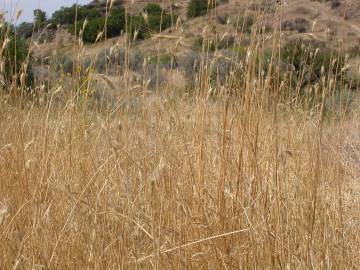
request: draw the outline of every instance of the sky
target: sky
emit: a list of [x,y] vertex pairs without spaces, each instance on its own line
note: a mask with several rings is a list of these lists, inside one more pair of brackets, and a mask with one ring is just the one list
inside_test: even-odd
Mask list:
[[58,10],[62,6],[70,6],[77,2],[80,4],[86,4],[90,2],[90,0],[0,0],[0,10],[6,12],[6,19],[14,18],[18,10],[22,10],[22,16],[18,19],[17,24],[25,21],[29,22],[33,22],[33,10],[39,8],[47,12],[48,19],[52,14],[56,10]]

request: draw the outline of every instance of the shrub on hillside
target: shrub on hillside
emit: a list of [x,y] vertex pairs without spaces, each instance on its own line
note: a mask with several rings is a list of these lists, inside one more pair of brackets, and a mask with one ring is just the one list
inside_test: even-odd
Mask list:
[[149,31],[145,24],[145,22],[144,18],[140,15],[135,15],[133,16],[129,16],[128,21],[129,23],[127,27],[127,31],[131,36],[132,39],[138,39],[142,40],[146,38],[146,33]]
[[125,15],[124,8],[120,7],[121,8],[116,8],[111,11],[108,17],[107,22],[105,17],[96,17],[91,19],[86,23],[84,29],[84,21],[79,21],[78,23],[77,30],[78,32],[83,29],[82,35],[84,42],[89,43],[94,43],[100,32],[105,31],[105,23],[106,25],[106,37],[109,38],[114,37],[119,35],[124,28],[125,22]]
[[60,71],[66,73],[66,74],[71,73],[72,73],[74,65],[73,60],[68,56],[64,54],[60,54],[62,55],[57,55],[52,58],[50,63],[52,67],[55,71]]
[[285,30],[296,31],[300,33],[304,33],[307,32],[310,26],[310,25],[309,21],[304,18],[296,18],[292,20],[284,20],[282,23],[282,28]]
[[[94,64],[95,70],[100,73],[105,73],[106,69],[110,74],[114,74],[117,71],[123,72],[126,67],[125,62],[125,50],[122,48],[118,48],[114,49],[105,49],[100,52]],[[133,71],[140,72],[143,68],[143,63],[145,57],[142,52],[138,51],[134,51],[129,55],[128,64],[128,68]],[[108,66],[108,71],[107,69]]]
[[340,0],[331,0],[331,6],[333,9],[338,8],[341,4]]
[[30,23],[24,22],[18,25],[16,31],[19,36],[25,39],[27,39],[31,37],[33,33],[34,28],[34,24],[32,23]]
[[222,58],[215,58],[212,63],[210,67],[210,82],[211,84],[214,88],[225,83],[234,67],[233,63],[228,59]]
[[252,28],[255,22],[255,20],[253,16],[247,16],[245,17],[241,17],[237,20],[239,21],[235,23],[234,26],[236,29],[236,31],[246,33],[250,33],[252,32]]
[[100,52],[95,61],[94,65],[94,69],[95,69],[97,73],[105,73],[108,63],[108,54],[109,50],[105,50],[104,48],[104,50]]
[[185,56],[180,59],[180,65],[182,68],[187,79],[188,86],[189,88],[193,88],[196,84],[196,77],[200,69],[201,63],[201,56],[199,53],[192,51],[190,54]]
[[169,69],[171,64],[172,58],[172,56],[170,54],[166,53],[159,55],[159,58],[158,56],[154,56],[149,59],[149,64],[153,64],[163,66],[169,67]]
[[156,33],[162,31],[167,28],[171,26],[173,20],[176,20],[176,17],[173,17],[160,7],[158,4],[150,3],[143,9],[143,13],[146,14],[145,16],[141,15],[130,16],[128,20],[129,25],[127,30],[134,38],[135,34],[137,39],[145,39],[151,37],[151,33],[155,32]]
[[216,19],[219,24],[226,25],[230,20],[230,18],[228,14],[227,13],[223,15],[217,15]]
[[319,82],[323,78],[327,78],[330,76],[339,76],[344,69],[345,65],[345,60],[344,56],[326,47],[322,44],[315,44],[301,40],[294,40],[285,45],[282,50],[282,60],[290,66],[294,73],[296,79],[303,78],[303,84],[314,83]]
[[125,10],[123,7],[120,7],[112,9],[109,15],[107,23],[107,36],[110,37],[114,37],[120,35],[123,30],[124,30],[125,24]]
[[137,50],[138,51],[133,51],[129,56],[129,65],[130,69],[134,71],[139,72],[143,70],[143,65],[145,56],[144,55],[142,52]]
[[159,86],[160,87],[165,85],[166,81],[166,67],[165,69],[163,68],[159,69],[157,65],[158,64],[149,64],[146,68],[146,73],[144,73],[144,70],[141,71],[141,75],[143,79],[143,83],[148,83],[147,87],[151,89],[155,89]]
[[105,18],[100,17],[91,20],[84,24],[84,22],[78,22],[77,30],[79,31],[83,28],[82,37],[83,41],[87,43],[93,43],[96,41],[98,34],[102,31],[103,31],[105,24]]
[[220,39],[211,39],[205,40],[201,37],[196,38],[193,45],[194,49],[198,50],[202,50],[204,46],[204,51],[211,51],[227,49],[234,47],[235,43],[235,37],[231,35],[226,35],[228,36],[225,36]]
[[190,1],[187,8],[187,16],[190,18],[201,16],[206,14],[208,10],[208,8],[211,8],[211,6],[208,6],[208,1],[206,0],[190,0]]
[[[21,82],[21,78],[24,78],[25,86],[31,86],[33,82],[33,74],[31,66],[29,54],[29,49],[27,44],[22,37],[15,33],[13,26],[8,25],[4,25],[0,32],[0,43],[4,48],[1,55],[3,64],[2,75],[4,80],[7,85],[11,85],[14,81]],[[4,43],[6,39],[8,42]],[[25,74],[25,76],[21,75]]]
[[162,7],[158,4],[154,3],[148,3],[143,9],[144,12],[148,14],[159,14],[163,12],[163,11]]

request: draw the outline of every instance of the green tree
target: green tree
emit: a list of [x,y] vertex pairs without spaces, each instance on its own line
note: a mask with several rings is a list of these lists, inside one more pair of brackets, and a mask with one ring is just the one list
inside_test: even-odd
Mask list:
[[76,5],[74,5],[70,7],[62,7],[58,10],[54,12],[51,19],[51,23],[57,25],[67,25],[72,24],[75,22],[76,16]]
[[53,13],[51,20],[50,20],[53,25],[73,25],[74,23],[84,21],[85,19],[90,20],[101,17],[101,15],[100,11],[96,8],[91,8],[91,9],[84,7],[83,6],[74,4],[73,6],[69,7],[62,7],[58,10]]
[[34,21],[35,29],[37,29],[38,30],[43,28],[44,27],[45,27],[47,21],[46,14],[45,12],[40,9],[36,9],[33,11],[34,17]]
[[101,17],[101,15],[100,11],[96,8],[91,8],[91,9],[81,6],[79,6],[78,9],[77,19],[80,21],[85,19],[89,20]]

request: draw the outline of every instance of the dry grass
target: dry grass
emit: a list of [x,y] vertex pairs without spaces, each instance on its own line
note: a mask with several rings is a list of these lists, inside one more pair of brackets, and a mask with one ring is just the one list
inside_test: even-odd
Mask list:
[[[314,118],[292,111],[266,111],[252,103],[245,110],[239,102],[221,101],[213,103],[200,100],[192,105],[186,100],[147,97],[141,100],[141,107],[135,112],[118,112],[108,118],[94,112],[77,112],[72,103],[61,109],[33,107],[18,111],[9,106],[2,106],[0,122],[1,128],[0,176],[2,180],[0,196],[9,213],[1,227],[2,238],[0,248],[2,270],[16,266],[28,268],[140,268],[213,268],[289,268],[358,268],[359,222],[357,214],[359,209],[358,159],[346,159],[344,147],[346,139],[340,124],[331,121],[324,127]],[[350,148],[353,155],[359,154],[359,141],[353,140]]]
[[[80,73],[73,74],[74,83],[69,92],[65,87],[49,89],[48,98],[43,102],[23,96],[0,95],[0,269],[255,269],[359,269],[360,231],[359,208],[360,146],[358,112],[355,108],[345,115],[343,107],[324,115],[324,97],[332,94],[335,77],[322,80],[322,96],[318,105],[305,109],[296,97],[283,94],[284,89],[292,89],[288,82],[279,80],[277,67],[266,75],[256,71],[257,50],[261,56],[263,39],[254,29],[248,51],[244,78],[231,77],[229,84],[221,86],[219,91],[212,90],[209,78],[209,63],[204,59],[193,94],[186,95],[170,86],[149,95],[146,91],[134,94],[126,81],[128,74],[124,73],[125,84],[122,98],[113,104],[95,104],[86,90],[76,92],[80,81],[92,80],[90,75],[84,79]],[[280,34],[274,32],[272,64],[276,62]]]

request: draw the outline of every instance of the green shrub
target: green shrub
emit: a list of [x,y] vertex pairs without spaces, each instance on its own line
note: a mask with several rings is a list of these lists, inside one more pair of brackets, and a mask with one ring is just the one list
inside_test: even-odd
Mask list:
[[337,108],[341,108],[343,112],[347,113],[351,107],[351,105],[355,102],[358,95],[356,91],[352,91],[354,90],[345,87],[336,91],[331,95],[325,97],[324,102],[324,108],[325,112],[329,115],[334,112]]
[[27,39],[31,37],[33,33],[34,24],[32,23],[30,23],[24,22],[18,25],[16,31],[19,36],[25,39]]
[[123,30],[124,30],[125,24],[125,9],[122,7],[117,7],[119,8],[114,8],[110,13],[108,18],[107,27],[107,36],[110,37],[114,37],[120,35]]
[[[82,34],[83,41],[87,43],[93,43],[95,42],[98,35],[101,31],[103,31],[105,24],[105,18],[100,17],[98,18],[93,19],[86,24]],[[78,22],[77,30],[80,31],[83,27],[84,22]]]
[[255,20],[253,16],[249,16],[245,17],[240,17],[237,23],[234,24],[234,26],[238,32],[250,33],[252,32],[252,28],[255,22]]
[[140,15],[137,15],[133,16],[129,16],[128,20],[129,24],[128,23],[127,31],[131,36],[133,39],[135,36],[135,32],[136,34],[136,38],[142,40],[149,36],[145,34],[149,31],[148,30],[147,27],[146,27],[144,18]]
[[201,16],[206,14],[208,10],[208,8],[213,8],[210,6],[208,6],[208,1],[206,0],[190,0],[189,4],[187,8],[187,16],[190,18]]
[[144,13],[147,14],[147,19],[146,21],[142,15],[129,16],[129,27],[127,30],[133,37],[137,31],[137,39],[145,39],[151,37],[151,33],[154,32],[156,33],[162,31],[167,28],[171,26],[172,22],[172,19],[177,20],[174,18],[159,6],[158,4],[150,3],[143,10]]
[[144,7],[143,11],[147,13],[148,14],[161,14],[163,10],[159,4],[153,3],[149,3]]
[[333,89],[332,95],[338,91],[340,91],[346,86],[347,88],[346,75],[346,70],[347,72],[345,57],[341,54],[325,46],[323,43],[298,40],[296,41],[291,41],[283,47],[281,54],[282,61],[286,64],[287,68],[286,77],[291,80],[289,82],[291,89],[295,89],[297,92],[291,91],[287,94],[294,95],[292,94],[300,95],[302,104],[309,108],[317,105],[327,97],[321,94],[324,89]]
[[[118,36],[124,28],[125,22],[125,15],[124,8],[120,7],[112,10],[109,15],[107,22],[105,17],[96,17],[89,20],[85,26],[83,33],[83,38],[84,42],[89,43],[94,43],[99,33],[104,30],[105,24],[106,23],[106,32],[107,38]],[[79,21],[77,28],[78,33],[83,27],[85,21]]]
[[2,55],[4,63],[3,76],[5,83],[9,85],[14,82],[15,77],[20,83],[21,74],[26,71],[25,82],[26,86],[31,86],[33,83],[33,74],[31,65],[29,62],[30,58],[28,53],[29,51],[28,45],[22,37],[15,33],[14,26],[4,25],[0,32],[0,44],[4,44],[4,39],[8,37],[9,41],[3,51]]
[[[114,72],[117,67],[120,67],[123,71],[125,68],[125,50],[122,48],[118,49],[112,49],[114,50],[106,49],[102,50],[99,54],[95,62],[94,66],[96,71],[103,74],[106,70],[107,65],[109,74],[114,73]],[[141,72],[143,68],[144,56],[142,52],[138,51],[133,51],[129,56],[129,67],[132,71]]]
[[202,50],[204,44],[205,46],[205,51],[211,51],[228,49],[233,47],[235,43],[235,37],[233,36],[226,36],[221,39],[215,39],[205,40],[201,37],[196,38],[193,44],[194,49],[198,50]]
[[53,58],[52,59],[50,64],[55,71],[60,71],[66,73],[72,73],[74,65],[73,60],[68,56],[64,54],[60,54],[62,55],[57,55]]
[[140,73],[144,79],[149,80],[149,82],[148,87],[151,89],[156,89],[157,85],[162,86],[166,82],[166,78],[164,74],[163,70],[159,70],[159,73],[157,64],[149,64],[146,69],[146,77],[143,69]]
[[129,63],[130,69],[137,72],[141,72],[143,69],[144,58],[145,58],[144,54],[140,51],[137,50],[137,51],[132,52],[130,56],[129,57]]
[[180,59],[180,65],[182,68],[185,74],[188,83],[190,88],[194,86],[195,86],[196,75],[199,72],[201,64],[201,55],[198,53],[193,51],[188,55],[187,55]]
[[302,76],[301,72],[304,76],[304,84],[318,82],[322,77],[326,77],[330,75],[340,75],[341,71],[345,65],[345,60],[344,56],[326,47],[322,44],[314,44],[300,40],[296,40],[288,43],[282,48],[282,58],[284,62],[291,66],[296,76]]
[[105,50],[101,51],[97,57],[95,62],[94,65],[95,70],[99,73],[105,73],[107,64],[108,64],[108,54],[109,50]]
[[234,67],[233,63],[227,59],[221,58],[217,58],[219,59],[214,59],[213,63],[210,68],[210,82],[213,87],[216,87],[218,83],[223,84],[225,83]]
[[162,54],[158,57],[159,56],[154,56],[150,58],[149,63],[150,64],[157,64],[159,63],[161,65],[167,65],[171,64],[171,60],[172,58],[170,54],[164,53],[166,54]]

